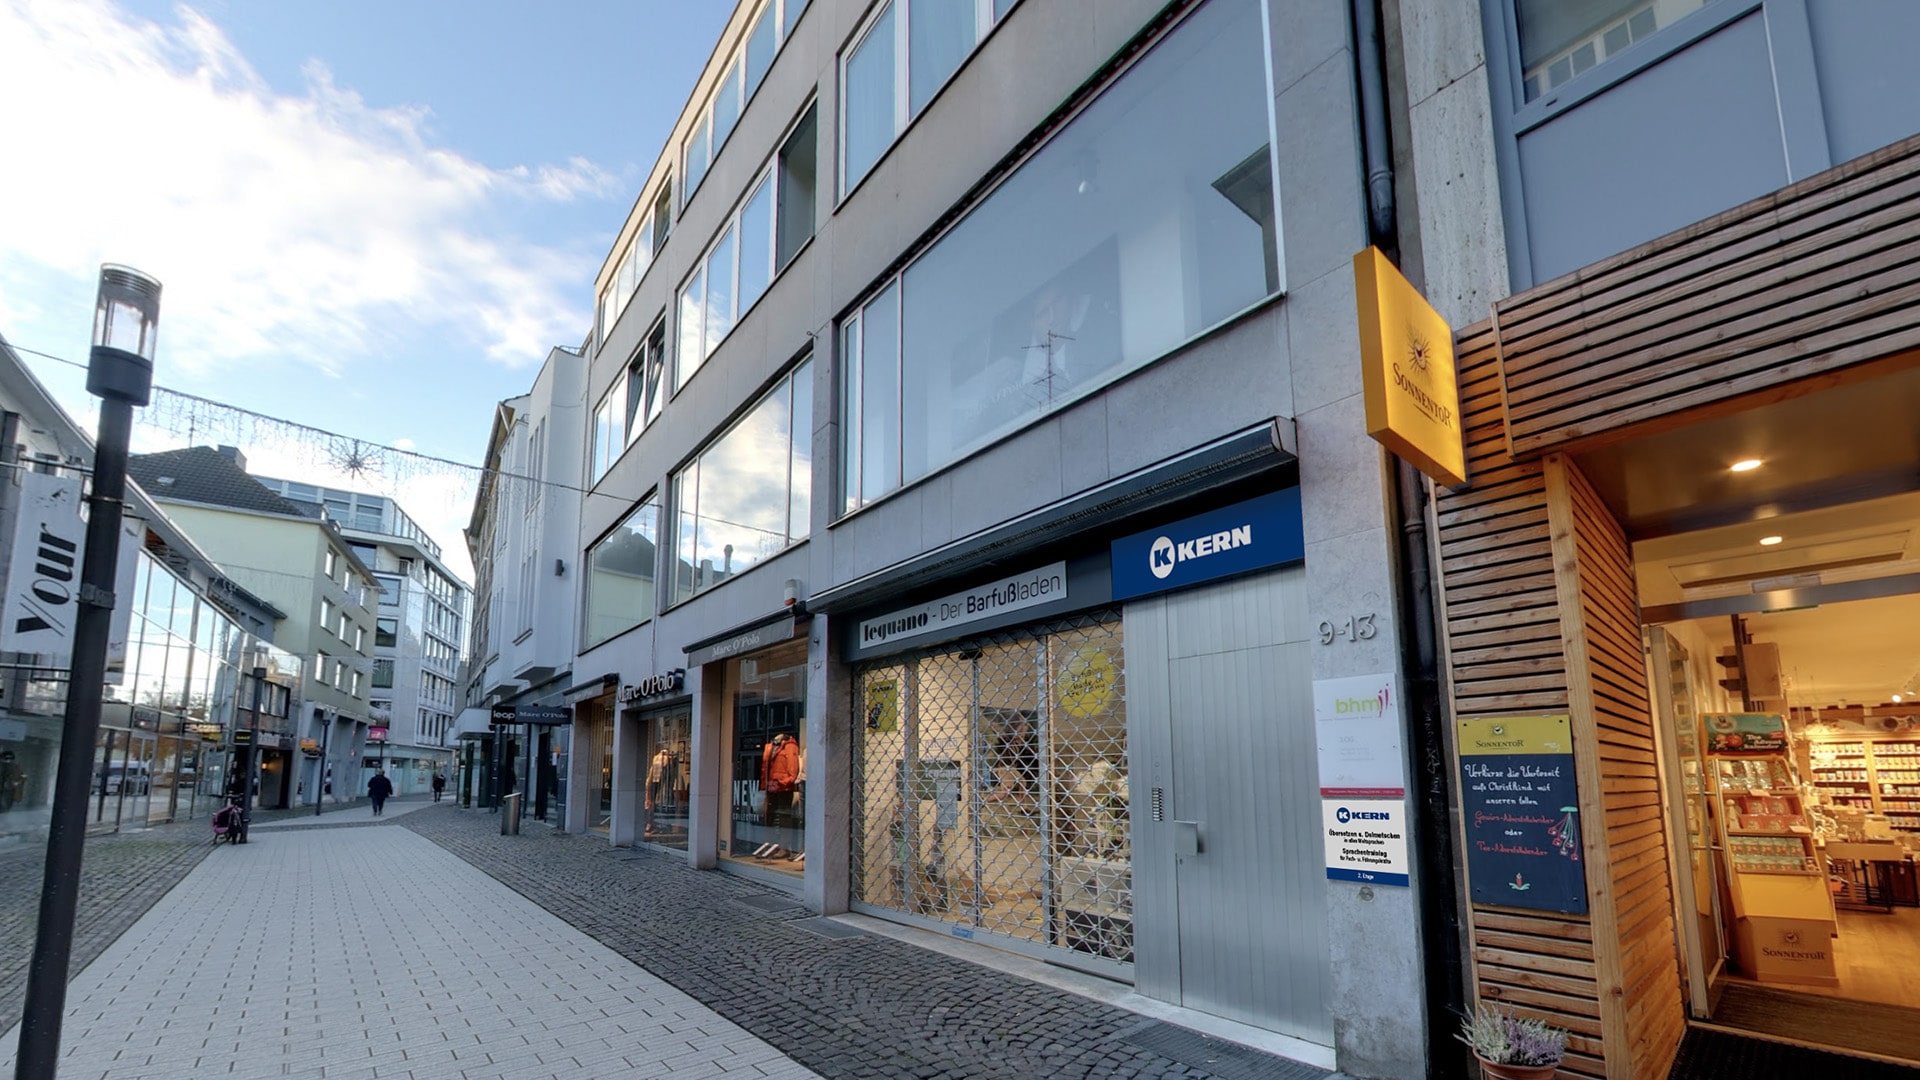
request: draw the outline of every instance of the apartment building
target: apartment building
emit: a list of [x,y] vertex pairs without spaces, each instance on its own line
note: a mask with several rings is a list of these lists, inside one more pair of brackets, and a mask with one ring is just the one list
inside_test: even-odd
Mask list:
[[[1369,241],[1351,8],[1336,0],[978,0],[749,0],[738,5],[601,268],[587,358],[583,485],[566,824],[788,890],[818,912],[856,911],[1103,976],[1352,1076],[1417,1076],[1452,1022],[1428,999],[1422,974],[1424,897],[1455,888],[1450,864],[1429,873],[1408,841],[1407,761],[1436,754],[1404,718],[1398,481],[1364,424],[1352,259]],[[1371,701],[1372,722],[1345,735],[1367,783],[1347,786],[1316,736],[1316,699]],[[1327,840],[1356,814],[1385,840],[1375,868],[1330,865]]]

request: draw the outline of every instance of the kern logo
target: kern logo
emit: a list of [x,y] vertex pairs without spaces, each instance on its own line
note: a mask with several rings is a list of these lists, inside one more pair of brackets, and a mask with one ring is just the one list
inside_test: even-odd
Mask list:
[[1165,534],[1156,538],[1149,551],[1149,569],[1155,578],[1163,580],[1172,574],[1177,564],[1253,544],[1252,525],[1248,524],[1176,544]]
[[1355,820],[1373,820],[1386,821],[1391,819],[1391,815],[1385,812],[1373,811],[1355,811],[1343,806],[1336,809],[1336,818],[1342,825]]

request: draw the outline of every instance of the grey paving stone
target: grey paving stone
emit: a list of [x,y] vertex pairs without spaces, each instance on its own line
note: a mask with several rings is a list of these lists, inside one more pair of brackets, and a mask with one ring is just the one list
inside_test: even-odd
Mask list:
[[[538,829],[503,838],[489,815],[434,807],[402,819],[401,826],[438,844],[621,955],[643,966],[804,1068],[829,1077],[1031,1078],[1210,1076],[1207,1072],[1125,1041],[1142,1024],[1139,1015],[876,935],[830,940],[797,925],[809,913],[769,898],[767,888],[730,874],[694,871],[680,858],[648,851],[612,849],[602,839]],[[741,1045],[730,1063],[741,1075],[789,1078],[796,1066],[757,1056]],[[704,1023],[684,1016],[658,1015],[659,1025],[684,1040],[705,1042]],[[1277,1074],[1298,1064],[1269,1057]]]

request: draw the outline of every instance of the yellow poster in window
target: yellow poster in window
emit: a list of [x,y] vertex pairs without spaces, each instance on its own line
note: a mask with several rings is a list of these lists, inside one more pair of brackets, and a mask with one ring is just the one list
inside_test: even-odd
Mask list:
[[1061,708],[1073,717],[1088,718],[1107,709],[1115,689],[1118,676],[1113,661],[1105,651],[1091,645],[1082,645],[1067,662],[1060,678],[1058,688]]

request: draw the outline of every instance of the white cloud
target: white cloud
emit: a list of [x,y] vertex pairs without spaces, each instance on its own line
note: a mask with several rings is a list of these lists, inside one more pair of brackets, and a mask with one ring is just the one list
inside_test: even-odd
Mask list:
[[525,205],[608,195],[615,180],[585,159],[495,170],[432,142],[424,109],[372,107],[313,62],[301,95],[274,93],[218,27],[187,7],[166,24],[142,21],[101,0],[0,0],[0,124],[0,142],[12,159],[0,180],[0,290],[15,313],[56,306],[50,291],[90,297],[99,262],[126,262],[160,277],[166,289],[163,335],[171,366],[213,372],[252,358],[294,356],[339,374],[346,358],[377,351],[395,335],[425,325],[449,342],[509,365],[536,365],[552,344],[578,341],[592,313],[578,283],[596,252],[569,252],[497,238],[502,217]]

